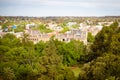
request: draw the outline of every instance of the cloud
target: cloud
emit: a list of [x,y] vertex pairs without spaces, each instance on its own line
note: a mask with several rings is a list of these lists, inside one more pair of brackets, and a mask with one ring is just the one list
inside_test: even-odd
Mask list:
[[44,5],[56,5],[69,6],[78,6],[89,7],[102,6],[117,6],[118,7],[119,6],[120,7],[119,3],[120,5],[120,0],[119,2],[111,1],[103,1],[97,0],[95,1],[67,1],[69,2],[63,1],[48,1],[44,2],[44,1],[42,2],[46,4]]
[[38,5],[47,6],[57,6],[55,7],[59,6],[72,7],[92,7],[90,8],[97,7],[116,7],[114,8],[119,7],[120,9],[120,4],[119,6],[120,2],[119,0],[113,0],[115,1],[111,0],[0,0],[0,2],[3,2],[4,4],[7,3],[15,5],[13,4],[22,5],[31,6],[29,5],[36,6],[40,6]]
[[[21,14],[26,15],[24,14],[29,15],[80,15],[78,14],[83,15],[81,14],[86,15],[95,15],[112,14],[119,14],[120,12],[120,0],[0,0],[0,8],[3,10],[0,10],[0,14],[6,14],[7,12],[8,16],[10,14],[15,15],[13,14],[18,15],[16,14],[23,15]],[[16,13],[11,12],[14,10]]]

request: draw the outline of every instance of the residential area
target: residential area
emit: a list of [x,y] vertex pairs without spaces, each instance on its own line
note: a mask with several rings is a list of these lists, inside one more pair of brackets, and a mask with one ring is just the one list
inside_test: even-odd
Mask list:
[[111,25],[115,20],[119,21],[120,19],[119,17],[112,18],[112,20],[107,21],[107,19],[105,16],[106,21],[104,21],[104,19],[93,17],[94,18],[85,17],[87,18],[83,18],[77,17],[79,18],[73,17],[65,17],[61,18],[57,17],[58,18],[52,17],[45,18],[45,17],[40,18],[36,18],[30,17],[32,18],[26,17],[0,17],[0,34],[1,38],[4,34],[10,33],[13,34],[18,38],[22,38],[23,36],[23,34],[27,34],[28,40],[33,41],[34,44],[38,43],[40,41],[45,41],[43,42],[49,41],[49,40],[53,35],[55,40],[56,39],[60,41],[69,42],[72,40],[76,40],[81,41],[86,45],[87,45],[88,41],[87,42],[88,33],[91,33],[94,37],[103,27]]

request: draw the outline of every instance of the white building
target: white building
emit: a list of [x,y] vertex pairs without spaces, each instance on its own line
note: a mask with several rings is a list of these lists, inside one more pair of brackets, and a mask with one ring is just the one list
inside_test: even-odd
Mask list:
[[0,29],[2,29],[2,26],[0,24]]
[[13,33],[17,38],[21,38],[23,36],[23,32],[16,32],[18,33]]
[[77,22],[69,22],[68,21],[67,26],[70,27],[77,24]]
[[28,24],[26,25],[26,29],[30,29],[30,27],[35,27],[35,23],[30,23],[32,24]]

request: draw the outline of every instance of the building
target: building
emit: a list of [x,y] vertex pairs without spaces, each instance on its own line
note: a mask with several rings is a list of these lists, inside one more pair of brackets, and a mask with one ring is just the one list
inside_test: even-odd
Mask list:
[[4,32],[0,32],[0,37],[4,36],[4,35],[8,33]]
[[16,33],[12,33],[18,38],[22,38],[23,34],[23,32],[18,32]]
[[67,25],[68,26],[70,27],[77,24],[77,22],[68,22]]
[[39,32],[41,31],[37,30],[34,30],[28,29],[30,30],[25,30],[25,33],[28,34],[28,40],[35,42],[33,43],[35,44],[42,40],[42,41],[46,42],[47,40],[48,42],[51,36],[48,34],[43,33],[43,34]]
[[63,41],[68,42],[72,40],[76,40],[81,41],[85,44],[87,44],[87,33],[88,35],[87,31],[83,31],[79,29],[73,29],[69,31],[67,31],[67,32],[63,34],[59,34],[54,37],[60,41]]
[[91,34],[95,36],[98,32],[102,30],[103,26],[97,25],[95,26],[90,26],[92,27],[88,28],[88,32],[93,33]]
[[24,31],[26,32],[24,33],[28,34],[28,40],[35,42],[33,43],[35,44],[39,42],[40,41],[41,33],[37,30],[33,30],[29,29]]

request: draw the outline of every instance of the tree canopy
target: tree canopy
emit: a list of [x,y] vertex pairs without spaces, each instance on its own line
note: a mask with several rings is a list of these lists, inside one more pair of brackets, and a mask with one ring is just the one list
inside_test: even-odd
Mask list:
[[119,80],[120,78],[120,67],[119,69],[120,63],[120,44],[119,46],[120,42],[120,27],[119,29],[118,24],[119,23],[115,22],[113,24],[107,27],[105,27],[99,32],[95,38],[95,40],[93,44],[92,44],[90,48],[91,48],[91,52],[86,56],[89,58],[88,63],[84,64],[84,65],[81,71],[79,78],[79,80],[106,80],[106,79],[109,80]]

